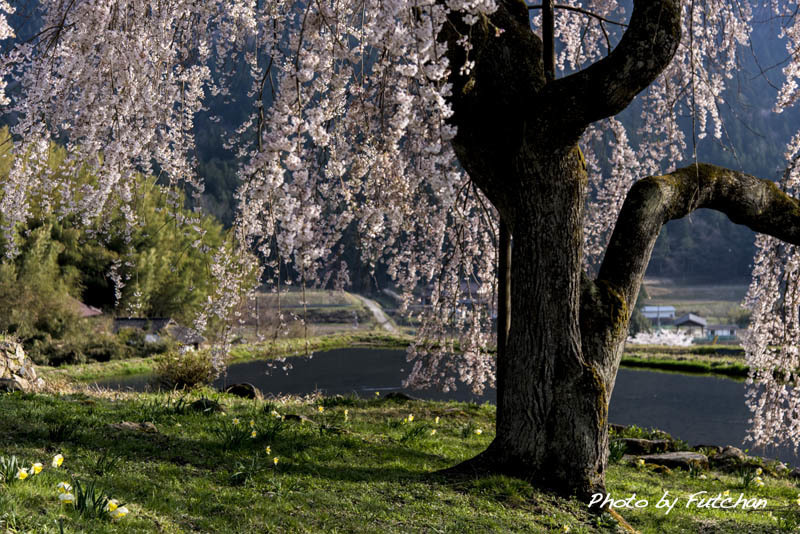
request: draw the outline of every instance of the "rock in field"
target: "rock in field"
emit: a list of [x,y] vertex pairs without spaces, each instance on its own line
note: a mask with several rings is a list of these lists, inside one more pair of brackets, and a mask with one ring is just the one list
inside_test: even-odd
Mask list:
[[43,389],[45,385],[44,381],[38,377],[33,366],[33,362],[25,354],[22,347],[19,343],[9,340],[0,340],[0,391],[12,391],[35,392]]

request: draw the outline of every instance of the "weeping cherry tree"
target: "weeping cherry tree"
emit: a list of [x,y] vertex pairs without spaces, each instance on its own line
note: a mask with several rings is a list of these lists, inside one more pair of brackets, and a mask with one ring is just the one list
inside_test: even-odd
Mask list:
[[[584,496],[603,490],[608,441],[608,408],[631,314],[653,246],[663,224],[702,208],[714,209],[760,233],[754,278],[748,297],[754,319],[747,341],[754,440],[800,442],[800,391],[798,382],[800,205],[798,201],[800,135],[788,142],[786,171],[780,184],[697,161],[689,147],[707,135],[722,138],[720,104],[749,40],[757,11],[776,16],[789,55],[774,111],[793,106],[798,96],[800,25],[791,2],[706,0],[568,0],[533,5],[517,0],[204,0],[38,0],[43,25],[35,35],[14,37],[12,4],[0,0],[0,39],[7,39],[0,61],[0,104],[15,118],[13,132],[26,158],[18,158],[0,192],[4,236],[28,218],[31,198],[48,198],[53,213],[98,218],[112,205],[136,202],[135,173],[155,173],[200,195],[203,187],[195,172],[195,125],[209,98],[228,98],[231,78],[245,70],[253,82],[246,100],[229,104],[250,107],[248,118],[219,142],[236,151],[239,164],[238,214],[233,228],[239,252],[219,251],[211,272],[221,287],[197,323],[235,310],[242,267],[256,251],[271,282],[346,286],[349,277],[342,258],[344,232],[358,232],[362,261],[373,267],[382,264],[401,289],[409,311],[417,289],[424,288],[431,304],[419,313],[421,326],[408,354],[413,365],[408,384],[452,388],[462,381],[475,390],[497,385],[497,435],[487,450],[454,469],[467,472],[509,473],[563,493]],[[52,139],[66,140],[69,156],[57,175],[47,170],[45,155]],[[88,166],[101,178],[96,186],[74,189],[65,177]],[[635,138],[616,116],[635,100],[642,111]],[[681,113],[693,117],[690,133],[678,124]],[[492,334],[491,309],[499,309],[498,334]]]

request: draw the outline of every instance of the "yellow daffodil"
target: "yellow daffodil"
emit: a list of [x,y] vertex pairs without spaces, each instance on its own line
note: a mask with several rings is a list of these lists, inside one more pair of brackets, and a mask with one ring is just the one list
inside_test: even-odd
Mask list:
[[436,433],[436,429],[432,429],[430,433],[431,435],[435,435]]
[[265,449],[267,455],[270,455],[271,453],[271,446],[267,446]]
[[105,511],[110,512],[114,512],[119,506],[119,502],[115,499],[110,499],[107,503],[105,507]]
[[237,418],[233,418],[232,423],[234,425],[238,425],[240,422],[241,421]]
[[273,463],[276,467],[277,466],[279,462],[279,458],[277,456],[273,458]]
[[255,438],[257,437],[257,433],[254,429],[251,433],[251,438]]
[[434,420],[435,425],[436,424],[439,424],[440,420],[440,417],[438,416],[436,416]]
[[760,467],[756,469],[755,473],[758,477],[759,476],[763,473],[762,467],[761,469]]
[[800,505],[800,495],[799,493],[796,501],[799,507]]
[[30,470],[32,474],[37,475],[35,474],[39,474],[42,471],[43,467],[42,463],[37,463],[33,464]]
[[255,427],[255,421],[251,419],[249,422],[250,428]]
[[58,484],[57,487],[60,493],[68,493],[71,491],[72,487],[68,482],[63,481]]
[[414,418],[414,415],[413,414],[409,414],[408,418],[408,422],[413,422]]
[[380,396],[380,392],[378,391],[376,391],[375,394],[376,397],[379,397]]
[[117,508],[110,513],[112,519],[120,519],[127,515],[130,511],[124,506],[122,506]]
[[16,475],[16,478],[20,480],[25,480],[29,475],[28,471],[24,468],[20,468],[22,469],[19,469]]
[[475,434],[479,435],[482,434],[482,429],[479,428],[475,430]]
[[61,466],[64,460],[64,459],[63,455],[59,454],[58,454],[53,457],[52,462],[52,467],[57,468]]
[[704,480],[708,479],[706,478],[708,477],[704,474],[701,474],[699,477],[699,479]]
[[562,531],[566,533],[570,532],[570,527],[568,525],[564,525],[562,529]]
[[722,494],[724,496],[728,496],[730,495],[730,491],[729,490],[725,490]]
[[64,504],[74,504],[75,500],[75,496],[71,493],[61,493],[59,496],[59,500]]
[[754,480],[754,484],[755,483],[757,487],[762,487],[764,486],[764,482],[763,481],[760,477],[756,477]]
[[280,418],[281,417],[280,413],[273,409],[270,413],[270,415],[276,418]]
[[318,412],[322,413],[323,411],[324,413],[324,406],[318,406]]
[[645,461],[643,459],[639,458],[636,463],[638,465],[636,466],[643,467],[645,465]]
[[344,417],[345,421],[347,421],[349,417],[349,411],[350,410],[346,409],[344,411]]

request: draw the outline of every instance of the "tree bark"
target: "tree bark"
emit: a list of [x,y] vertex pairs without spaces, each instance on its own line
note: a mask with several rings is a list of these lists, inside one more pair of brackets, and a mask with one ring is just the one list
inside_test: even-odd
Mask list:
[[[584,129],[593,121],[623,109],[668,64],[679,40],[678,3],[674,0],[636,1],[627,34],[611,55],[583,72],[555,80],[542,61],[543,42],[531,31],[524,2],[502,0],[492,17],[467,29],[456,15],[442,32],[455,73],[466,58],[456,39],[470,31],[473,49],[469,56],[476,66],[468,76],[452,75],[454,122],[459,129],[453,145],[462,165],[497,209],[514,237],[511,267],[511,323],[505,352],[497,363],[498,405],[496,438],[487,450],[454,470],[500,472],[527,479],[558,492],[586,497],[604,489],[604,474],[607,455],[607,410],[632,305],[611,284],[589,280],[582,271],[582,229],[587,177],[577,142]],[[588,104],[576,96],[591,86]],[[505,30],[498,38],[494,28]]]
[[[660,177],[650,177],[636,183],[627,196],[596,281],[582,273],[582,227],[587,178],[577,141],[589,123],[619,112],[668,65],[680,39],[679,1],[675,0],[637,0],[625,36],[609,56],[581,72],[556,80],[542,63],[542,41],[531,32],[524,2],[500,0],[498,10],[487,20],[468,28],[455,16],[443,32],[453,66],[463,64],[464,54],[455,40],[471,30],[475,68],[468,76],[453,75],[453,121],[459,129],[453,144],[460,162],[500,213],[514,237],[511,266],[511,322],[506,349],[497,362],[498,404],[496,437],[487,450],[453,470],[503,473],[524,478],[560,493],[584,498],[603,490],[608,438],[607,413],[631,314],[652,248],[664,222],[703,207],[721,210],[736,222],[800,245],[800,204],[770,182],[710,165],[694,165]],[[505,30],[499,38],[493,28]]]

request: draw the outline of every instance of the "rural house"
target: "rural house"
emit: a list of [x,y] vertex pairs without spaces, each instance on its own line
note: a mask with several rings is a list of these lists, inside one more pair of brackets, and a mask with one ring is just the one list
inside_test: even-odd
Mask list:
[[707,323],[706,319],[692,313],[688,313],[674,320],[674,324],[677,330],[696,337],[701,337],[705,335],[705,330],[707,326]]
[[715,325],[708,325],[706,328],[709,337],[731,337],[735,336],[738,329],[739,329],[738,325],[724,324],[721,325],[717,324]]

